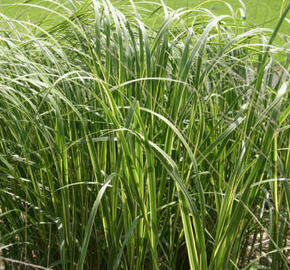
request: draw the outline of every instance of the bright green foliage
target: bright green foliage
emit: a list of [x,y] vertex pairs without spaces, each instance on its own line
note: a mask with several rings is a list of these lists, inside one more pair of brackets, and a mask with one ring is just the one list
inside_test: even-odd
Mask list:
[[[258,28],[246,31],[237,24],[239,16],[216,16],[206,9],[172,11],[163,4],[151,15],[163,20],[157,30],[145,24],[142,17],[152,7],[152,3],[126,7],[126,16],[107,1],[72,1],[50,11],[59,19],[50,28],[45,21],[41,26],[2,15],[1,19],[6,28],[0,36],[0,249],[7,269],[33,264],[41,269],[230,269],[288,269],[289,243],[287,239],[289,224],[290,176],[289,63],[289,51],[273,45],[290,6],[285,9],[277,26],[273,31]],[[29,0],[24,6],[30,7]]]

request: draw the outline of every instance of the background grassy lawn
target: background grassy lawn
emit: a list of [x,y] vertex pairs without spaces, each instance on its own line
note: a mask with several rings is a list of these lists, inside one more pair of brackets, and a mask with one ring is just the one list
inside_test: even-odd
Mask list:
[[[242,1],[244,2],[246,9],[246,18],[248,26],[251,27],[260,26],[274,28],[277,23],[282,12],[285,8],[290,2],[289,0],[253,0],[255,1],[247,0]],[[235,13],[239,13],[242,6],[242,3],[238,0],[229,0],[227,1],[221,0],[164,0],[165,4],[174,9],[183,8],[192,8],[200,6],[201,7],[207,8],[213,11],[213,13],[220,15],[221,14],[230,14],[230,11],[226,3],[230,4],[233,8]],[[281,31],[286,33],[286,32],[289,27],[289,23],[287,26],[286,22],[282,27]],[[129,2],[129,0],[116,0],[112,2],[121,3],[125,4]],[[134,3],[143,2],[145,1],[135,0]],[[289,20],[289,14],[288,17]]]
[[[248,26],[254,27],[254,26],[274,28],[283,10],[290,1],[288,0],[243,0],[246,8],[246,18]],[[236,13],[239,13],[242,6],[241,2],[238,0],[231,0],[227,1],[219,0],[214,1],[204,0],[164,0],[165,4],[174,9],[185,7],[192,8],[200,6],[210,9],[217,14],[229,14],[230,12],[226,2],[231,5]],[[53,7],[48,1],[30,0],[17,0],[13,1],[9,0],[0,0],[0,4],[4,4],[5,6],[0,7],[0,12],[3,12],[5,15],[17,17],[21,16],[28,17],[33,20],[45,17],[45,12],[35,8],[25,8],[22,6],[14,6],[13,4],[21,3],[32,4],[30,5],[38,4],[49,7]],[[130,0],[112,0],[117,5],[128,4]],[[289,28],[289,24],[284,23],[282,27],[281,31],[286,33],[287,29]],[[59,3],[66,3],[66,0],[58,0]],[[145,2],[138,0],[133,1],[138,4],[138,2]],[[54,8],[57,8],[56,4]]]
[[[277,23],[280,16],[283,10],[289,2],[288,0],[243,0],[246,7],[247,17],[247,22],[249,26],[263,26],[267,27],[274,28]],[[203,7],[211,9],[214,13],[221,14],[225,14],[229,13],[229,9],[225,3],[228,2],[238,13],[242,5],[239,0],[231,0],[227,1],[219,0],[221,1],[195,0],[181,0],[177,1],[173,0],[165,0],[164,2],[173,8],[186,7],[194,7],[200,5]],[[288,26],[289,30],[289,25],[284,24],[281,32],[286,32]]]

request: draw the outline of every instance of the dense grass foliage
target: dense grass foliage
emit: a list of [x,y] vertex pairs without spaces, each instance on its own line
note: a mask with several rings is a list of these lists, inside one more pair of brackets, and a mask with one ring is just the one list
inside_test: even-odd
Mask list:
[[290,6],[286,8],[275,30],[255,29],[247,31],[235,23],[237,18],[228,16],[217,17],[205,9],[170,11],[164,4],[154,15],[163,21],[157,31],[144,24],[132,0],[132,11],[127,9],[127,17],[106,1],[71,1],[71,6],[59,6],[57,14],[63,21],[46,30],[28,21],[9,19],[2,13],[1,20],[10,28],[0,33],[0,234],[1,252],[6,269],[25,269],[29,265],[33,268],[48,269],[263,269],[289,269],[289,238],[289,213],[290,133],[289,76],[289,51],[272,45]]

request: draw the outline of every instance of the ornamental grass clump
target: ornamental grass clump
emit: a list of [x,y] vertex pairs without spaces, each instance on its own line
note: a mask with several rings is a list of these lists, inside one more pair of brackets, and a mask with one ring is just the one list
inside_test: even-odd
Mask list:
[[[123,13],[109,1],[69,1],[70,5],[63,5],[50,0],[54,8],[28,3],[19,5],[48,12],[58,19],[48,25],[44,18],[38,23],[27,20],[13,19],[1,14],[0,55],[0,251],[6,269],[23,269],[28,266],[45,269],[289,269],[289,175],[290,171],[289,100],[289,51],[285,34],[285,47],[275,46],[275,39],[290,7],[286,8],[275,30],[257,28],[248,30],[237,14],[216,17],[211,11],[204,9],[178,10],[172,11],[163,4],[143,3],[136,7],[133,0]],[[153,11],[148,24],[143,21],[149,6]],[[152,23],[157,15],[159,19],[158,27]]]

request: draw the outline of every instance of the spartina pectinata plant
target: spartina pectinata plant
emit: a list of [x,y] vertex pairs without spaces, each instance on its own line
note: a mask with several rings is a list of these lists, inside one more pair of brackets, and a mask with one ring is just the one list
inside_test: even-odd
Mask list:
[[216,16],[207,9],[181,9],[173,11],[162,4],[146,3],[151,7],[156,4],[152,17],[159,16],[160,25],[153,27],[144,22],[143,12],[149,12],[144,3],[138,7],[131,1],[124,14],[114,7],[110,1],[69,1],[69,6],[50,0],[51,5],[43,6],[28,2],[17,6],[39,9],[58,18],[51,27],[44,21],[38,24],[27,20],[13,19],[1,14],[1,22],[4,27],[0,34],[0,212],[0,231],[1,255],[7,269],[21,269],[29,266],[44,269],[275,269],[289,269],[289,172],[290,168],[289,103],[289,50],[285,34],[285,47],[276,46],[274,41],[290,7],[286,8],[275,30],[258,28],[248,30],[234,15]]

